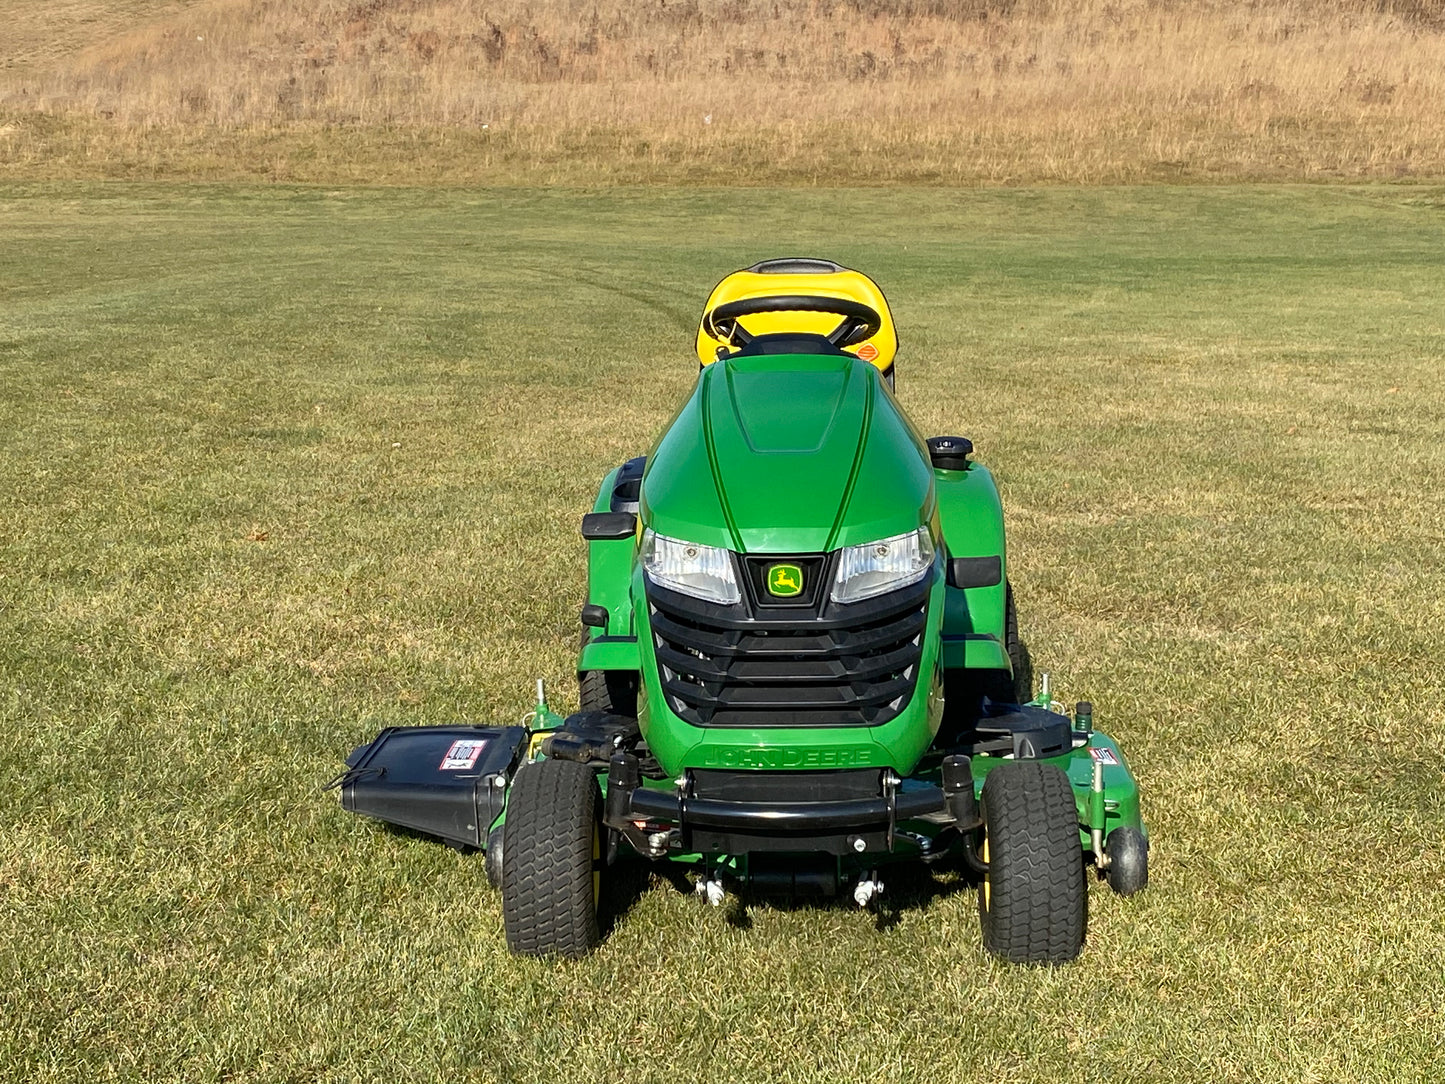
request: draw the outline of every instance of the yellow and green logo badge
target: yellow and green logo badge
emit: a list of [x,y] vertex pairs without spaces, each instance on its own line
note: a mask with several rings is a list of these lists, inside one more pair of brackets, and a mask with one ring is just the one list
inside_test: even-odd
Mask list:
[[768,569],[767,585],[769,592],[775,597],[791,597],[799,595],[803,589],[803,575],[800,567],[794,564],[775,564]]

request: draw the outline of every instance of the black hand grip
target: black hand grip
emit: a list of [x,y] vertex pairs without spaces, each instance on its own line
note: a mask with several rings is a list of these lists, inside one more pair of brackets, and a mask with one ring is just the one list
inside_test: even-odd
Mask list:
[[587,540],[618,540],[631,537],[636,533],[637,519],[635,514],[628,512],[595,512],[584,515],[581,529],[582,537]]
[[969,557],[952,558],[948,563],[948,584],[956,588],[971,588],[997,586],[1002,580],[1002,560],[997,556]]

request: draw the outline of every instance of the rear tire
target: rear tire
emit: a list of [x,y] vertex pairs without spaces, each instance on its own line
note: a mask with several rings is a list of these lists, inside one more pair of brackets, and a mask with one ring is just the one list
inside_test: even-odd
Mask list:
[[[579,711],[585,712],[594,711],[631,718],[637,718],[637,700],[639,677],[637,671],[619,670],[591,670],[578,672],[579,694]],[[581,634],[581,647],[585,648],[589,641],[591,629],[584,627]]]
[[637,674],[632,671],[595,670],[579,672],[579,711],[584,712],[599,712],[631,718],[637,717]]
[[513,953],[536,956],[558,955],[574,959],[586,955],[599,943],[598,902],[602,861],[599,788],[592,769],[571,761],[547,760],[525,765],[515,776],[509,796],[503,841],[502,885],[504,925],[508,947]]
[[1083,947],[1087,915],[1087,890],[1076,808],[1069,779],[1056,766],[1034,762],[1011,762],[989,772],[982,792],[986,856],[989,866],[978,896],[984,948],[1008,961],[1020,963],[1065,963],[1077,957]]
[[1033,671],[1031,657],[1027,646],[1019,637],[1017,616],[1011,584],[1006,584],[1005,644],[1012,670],[1011,692],[1016,703],[1024,704],[1033,699]]
[[1004,644],[1010,663],[1011,673],[1000,670],[979,671],[987,677],[982,687],[982,695],[987,696],[994,704],[1025,704],[1032,700],[1033,674],[1031,658],[1027,645],[1019,639],[1017,615],[1013,598],[1011,584],[1006,584],[1006,596]]

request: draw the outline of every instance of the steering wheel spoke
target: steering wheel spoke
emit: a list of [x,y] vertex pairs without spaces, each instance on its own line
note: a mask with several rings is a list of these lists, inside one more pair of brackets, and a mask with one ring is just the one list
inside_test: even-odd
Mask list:
[[738,319],[733,318],[717,322],[714,325],[718,334],[714,336],[730,344],[745,346],[756,338],[742,326]]

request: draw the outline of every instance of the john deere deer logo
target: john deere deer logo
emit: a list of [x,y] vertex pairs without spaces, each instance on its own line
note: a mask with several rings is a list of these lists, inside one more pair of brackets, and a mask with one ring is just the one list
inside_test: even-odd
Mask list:
[[791,564],[777,564],[770,568],[768,574],[768,591],[776,597],[792,597],[800,594],[803,588],[803,576],[799,566]]

